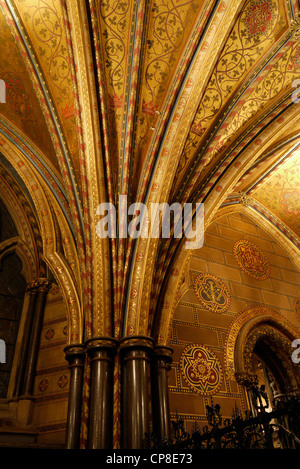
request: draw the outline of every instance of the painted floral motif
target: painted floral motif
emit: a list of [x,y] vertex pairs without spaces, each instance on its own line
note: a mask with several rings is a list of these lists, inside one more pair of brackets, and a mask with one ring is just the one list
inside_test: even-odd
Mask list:
[[211,311],[216,313],[220,313],[228,309],[230,302],[230,297],[228,289],[224,282],[220,279],[213,275],[204,273],[197,276],[194,286],[198,298],[202,305],[207,309]]
[[7,72],[9,73],[1,74],[1,79],[5,80],[6,86],[6,96],[7,102],[11,109],[17,114],[23,117],[27,117],[31,115],[32,109],[29,96],[21,80],[18,76],[13,73]]
[[296,70],[300,68],[300,46],[297,46],[293,55],[292,62],[288,67],[289,70]]
[[265,2],[261,4],[254,4],[246,21],[249,26],[251,35],[264,32],[266,31],[267,27],[270,22],[272,18],[272,14],[270,8],[269,2]]
[[[259,3],[250,0],[246,2],[245,6],[229,37],[208,83],[199,106],[189,135],[186,142],[177,173],[177,178],[175,182],[180,194],[180,179],[195,155],[199,150],[199,169],[205,166],[214,156],[223,151],[231,137],[241,126],[248,122],[250,117],[266,102],[274,97],[272,93],[278,94],[284,80],[278,78],[277,69],[267,76],[263,88],[260,80],[257,87],[252,88],[254,94],[245,95],[242,102],[245,106],[233,110],[223,124],[219,135],[213,131],[209,148],[201,144],[209,136],[208,132],[214,120],[218,118],[220,110],[229,103],[231,98],[241,82],[252,70],[259,54],[262,58],[273,43],[273,35],[283,27],[287,27],[282,20],[281,4],[277,1],[271,0]],[[239,116],[240,111],[244,114]]]
[[254,244],[247,240],[238,240],[234,245],[233,252],[236,260],[242,270],[252,277],[259,280],[263,280],[269,277],[270,273],[270,265],[267,259],[261,250]]
[[222,373],[219,361],[215,355],[206,347],[198,345],[187,346],[182,355],[181,362],[181,368],[184,379],[193,390],[201,394],[207,395],[215,393],[219,387],[222,380]]
[[282,207],[284,211],[295,216],[299,216],[300,214],[300,193],[298,190],[294,189],[295,190],[289,190],[285,191],[282,193],[281,202]]

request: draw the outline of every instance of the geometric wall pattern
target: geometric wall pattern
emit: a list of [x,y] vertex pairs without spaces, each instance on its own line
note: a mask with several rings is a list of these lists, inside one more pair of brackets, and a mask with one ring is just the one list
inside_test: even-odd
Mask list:
[[208,348],[202,345],[189,345],[183,352],[181,359],[181,369],[184,379],[193,390],[202,395],[209,395],[215,393],[219,387],[222,381],[222,372],[220,362],[213,352]]
[[215,313],[220,313],[228,309],[230,304],[230,296],[229,291],[227,287],[223,281],[214,275],[205,273],[201,273],[195,280],[194,287],[198,298],[202,305],[207,309]]
[[268,278],[270,274],[270,265],[268,260],[261,250],[253,243],[247,240],[239,240],[234,244],[233,251],[236,260],[242,270],[252,277],[259,280],[264,280]]

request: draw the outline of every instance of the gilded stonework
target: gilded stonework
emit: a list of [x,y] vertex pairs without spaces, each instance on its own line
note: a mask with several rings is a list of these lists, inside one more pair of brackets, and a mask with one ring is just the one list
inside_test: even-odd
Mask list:
[[203,395],[210,395],[215,393],[220,387],[222,380],[222,371],[220,363],[218,359],[213,352],[206,347],[198,345],[187,346],[182,354],[180,362],[182,374],[185,380],[192,390]]
[[197,276],[195,280],[194,287],[197,296],[202,306],[211,311],[215,313],[221,313],[225,311],[229,308],[230,302],[230,296],[228,288],[224,282],[219,278],[211,274],[206,274],[204,273]]
[[225,366],[228,373],[228,377],[231,379],[235,379],[235,372],[245,371],[241,369],[237,369],[236,357],[240,355],[242,351],[240,348],[237,353],[237,340],[243,328],[251,327],[251,331],[255,326],[272,320],[280,329],[285,330],[290,337],[296,337],[298,333],[296,328],[280,314],[265,306],[259,306],[244,310],[235,317],[230,326],[227,332],[225,346]]
[[252,277],[259,280],[264,280],[268,278],[270,274],[270,265],[268,260],[262,251],[253,243],[247,240],[239,240],[234,244],[233,251],[236,260],[242,270]]

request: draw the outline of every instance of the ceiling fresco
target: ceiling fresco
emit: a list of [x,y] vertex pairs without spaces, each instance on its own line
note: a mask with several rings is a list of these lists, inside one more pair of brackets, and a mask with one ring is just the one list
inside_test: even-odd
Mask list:
[[10,127],[16,129],[29,139],[46,155],[53,166],[58,169],[58,165],[54,150],[48,130],[46,126],[43,114],[30,79],[30,75],[27,70],[19,50],[10,31],[10,29],[0,11],[0,46],[1,50],[0,71],[0,78],[5,81],[6,85],[7,104],[0,104],[1,117],[6,118],[1,121],[4,122]]
[[284,223],[300,237],[300,196],[299,192],[300,182],[300,166],[299,149],[293,152],[293,155],[288,158],[278,165],[271,171],[267,173],[259,187],[255,187],[251,192],[251,196],[262,204],[278,217]]
[[[126,194],[131,202],[205,203],[208,224],[221,207],[242,204],[246,197],[255,217],[257,210],[266,211],[276,233],[278,226],[293,246],[300,246],[300,200],[299,185],[300,104],[296,98],[300,67],[300,10],[298,0],[121,0],[112,2],[104,0],[0,0],[0,78],[6,82],[7,102],[0,105],[0,127],[1,165],[9,171],[9,164],[18,171],[32,197],[50,262],[56,262],[56,241],[42,233],[56,223],[66,223],[60,231],[70,232],[73,262],[79,270],[73,275],[82,282],[79,298],[86,315],[85,334],[100,334],[150,333],[158,308],[168,308],[165,294],[168,278],[177,275],[174,263],[183,249],[183,241],[174,238],[160,242],[128,239],[99,240],[96,235],[97,205],[103,201],[118,205],[118,197]],[[57,275],[69,275],[65,264],[56,267]],[[40,199],[52,209],[39,210]],[[26,177],[33,174],[39,182],[32,184]],[[110,302],[114,309],[113,321],[110,316]],[[54,213],[47,221],[43,214]],[[96,320],[92,316],[92,310],[96,311]]]

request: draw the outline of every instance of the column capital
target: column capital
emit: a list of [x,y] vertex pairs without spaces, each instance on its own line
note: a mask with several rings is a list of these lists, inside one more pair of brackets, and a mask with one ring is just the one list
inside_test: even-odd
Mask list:
[[50,280],[46,278],[40,278],[36,280],[37,284],[37,287],[40,293],[41,291],[48,292],[50,289],[52,284]]
[[129,337],[125,337],[120,340],[120,350],[122,351],[132,349],[142,349],[153,352],[154,346],[155,341],[151,337],[143,336],[127,336]]
[[44,291],[48,292],[51,287],[52,284],[50,280],[46,278],[39,278],[27,283],[26,287],[26,291],[30,293],[36,293],[39,291]]
[[89,339],[85,342],[85,346],[88,354],[91,355],[96,352],[99,351],[110,351],[114,353],[115,353],[118,346],[118,341],[115,339],[111,337],[97,337]]
[[258,379],[256,374],[247,372],[241,372],[243,371],[239,372],[236,372],[235,374],[235,378],[238,383],[239,384],[248,388],[252,387],[252,386],[257,384],[257,381]]
[[30,282],[27,282],[26,287],[26,293],[35,294],[37,294],[38,290],[38,285],[36,280],[34,280]]
[[83,360],[86,354],[86,349],[84,344],[70,344],[64,348],[65,356],[66,360],[70,363],[74,360],[81,357]]
[[160,357],[166,360],[171,363],[172,361],[172,356],[174,352],[174,351],[171,347],[158,345],[155,345],[154,350],[154,352],[155,356],[160,358]]

